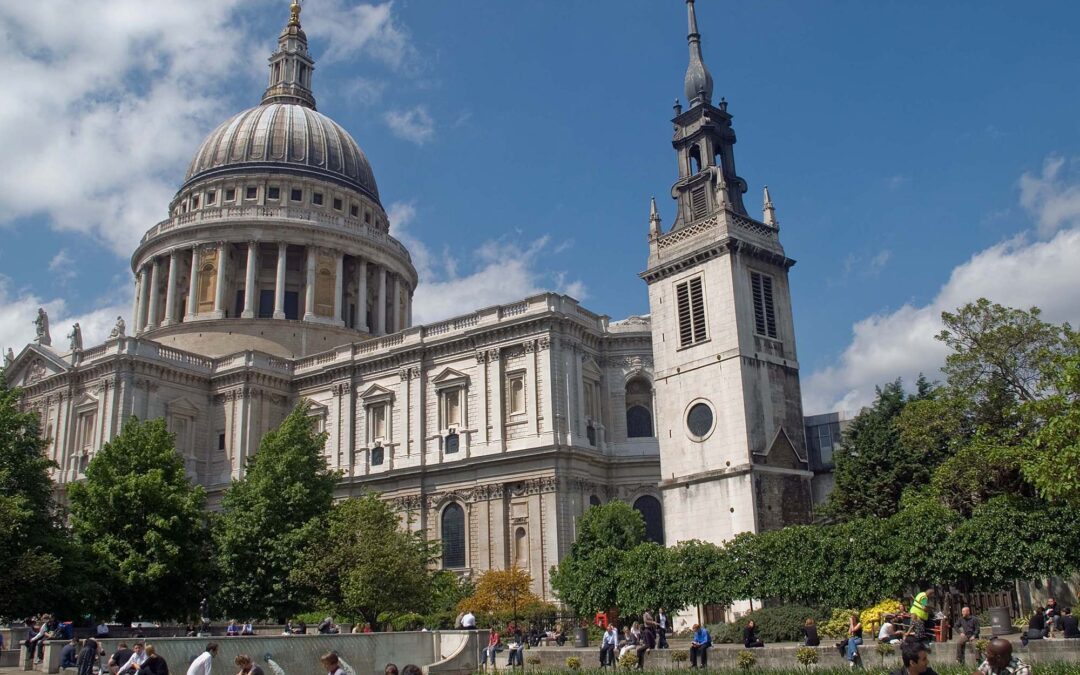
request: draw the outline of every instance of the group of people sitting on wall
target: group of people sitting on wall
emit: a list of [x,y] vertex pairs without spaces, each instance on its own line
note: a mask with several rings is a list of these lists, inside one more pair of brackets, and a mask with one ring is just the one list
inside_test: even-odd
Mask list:
[[1060,608],[1054,598],[1048,598],[1045,607],[1037,607],[1028,622],[1027,632],[1022,637],[1022,642],[1026,645],[1029,640],[1049,639],[1059,637],[1069,639],[1080,638],[1080,631],[1077,618],[1070,607]]

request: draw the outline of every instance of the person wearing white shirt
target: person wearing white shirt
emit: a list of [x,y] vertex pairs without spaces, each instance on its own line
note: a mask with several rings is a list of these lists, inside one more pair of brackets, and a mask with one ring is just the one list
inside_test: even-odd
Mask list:
[[614,624],[609,624],[603,635],[600,653],[600,667],[603,668],[609,665],[616,666],[615,656],[615,652],[618,648],[619,638],[618,630]]
[[215,642],[211,642],[206,645],[205,651],[192,662],[187,671],[187,675],[211,675],[212,665],[212,659],[217,655],[219,645]]
[[116,675],[127,675],[130,673],[135,673],[139,668],[148,658],[144,650],[144,646],[142,642],[136,642],[133,646],[133,651],[131,656],[126,663],[119,667]]
[[470,611],[472,610],[467,610],[465,614],[462,617],[461,622],[462,628],[467,629],[476,629],[476,619],[475,615]]

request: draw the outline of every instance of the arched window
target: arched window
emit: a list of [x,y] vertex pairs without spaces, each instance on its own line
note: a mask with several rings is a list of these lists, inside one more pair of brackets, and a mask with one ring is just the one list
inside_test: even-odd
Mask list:
[[199,271],[197,284],[198,290],[198,307],[200,313],[212,311],[215,303],[216,287],[216,266],[212,263],[207,263],[202,265]]
[[690,163],[690,171],[691,175],[695,175],[699,173],[701,169],[701,153],[698,145],[693,145],[690,149],[689,155]]
[[654,436],[652,416],[652,385],[644,376],[635,376],[626,383],[625,391],[627,438],[646,438]]
[[463,508],[455,503],[451,503],[444,509],[441,517],[442,549],[442,565],[444,569],[465,567],[465,521]]
[[528,568],[528,561],[529,553],[528,548],[527,533],[524,527],[519,527],[515,529],[514,546],[514,563],[515,567],[523,568]]
[[634,501],[633,508],[641,514],[645,522],[646,534],[646,539],[653,542],[664,545],[664,532],[662,510],[660,503],[655,497],[648,495],[643,495]]

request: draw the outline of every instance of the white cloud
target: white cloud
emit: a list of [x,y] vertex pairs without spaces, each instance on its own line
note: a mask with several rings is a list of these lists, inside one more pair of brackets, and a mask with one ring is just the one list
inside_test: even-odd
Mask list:
[[893,311],[876,314],[854,323],[852,340],[835,363],[804,377],[804,407],[807,415],[834,410],[855,410],[873,400],[875,386],[902,376],[910,384],[920,372],[936,379],[948,350],[933,337],[941,330],[940,314],[982,297],[1006,306],[1025,308],[1040,306],[1047,321],[1075,323],[1080,315],[1080,295],[1074,291],[1080,284],[1080,222],[1080,185],[1066,181],[1060,175],[1063,161],[1051,158],[1038,178],[1025,174],[1021,181],[1021,201],[1039,225],[1040,232],[1052,234],[1050,239],[1036,239],[1024,233],[974,254],[969,260],[955,268],[932,302],[921,306],[907,304]]
[[66,249],[61,249],[50,261],[48,265],[48,270],[52,273],[54,277],[63,283],[72,279],[78,274],[74,264],[74,261]]
[[891,257],[891,251],[888,249],[884,249],[871,258],[869,262],[870,271],[874,274],[879,273],[888,263]]
[[407,32],[395,21],[392,10],[394,2],[350,6],[345,0],[312,0],[305,4],[302,22],[307,32],[312,36],[319,35],[327,48],[320,56],[320,61],[327,62],[341,61],[357,55],[368,55],[397,70],[406,69],[413,65],[417,55],[409,40]]
[[393,134],[398,137],[416,144],[421,145],[431,140],[435,133],[435,123],[424,105],[420,105],[408,110],[393,110],[385,113],[384,119]]
[[69,343],[66,336],[74,323],[79,322],[85,347],[93,346],[104,341],[115,324],[117,316],[129,314],[133,289],[129,287],[113,289],[109,295],[87,312],[76,313],[63,298],[46,299],[24,289],[14,289],[10,279],[0,276],[0,347],[5,355],[9,346],[17,355],[35,336],[34,322],[39,306],[48,312],[53,349],[63,353],[68,351]]
[[567,273],[549,270],[553,246],[548,235],[527,242],[510,236],[481,243],[470,256],[471,264],[466,272],[459,274],[460,262],[448,249],[437,256],[408,230],[415,221],[419,212],[414,202],[398,202],[390,205],[388,212],[392,234],[408,248],[420,279],[414,298],[414,323],[428,323],[463,314],[485,307],[512,302],[545,290],[551,290],[583,300],[587,297],[587,289],[581,281],[567,279]]

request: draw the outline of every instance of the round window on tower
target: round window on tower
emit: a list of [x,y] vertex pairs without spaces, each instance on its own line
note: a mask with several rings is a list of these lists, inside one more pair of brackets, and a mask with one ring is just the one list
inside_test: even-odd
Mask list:
[[714,429],[715,419],[713,408],[707,401],[699,399],[691,403],[688,407],[686,415],[686,424],[689,437],[695,441],[703,441],[709,437]]

